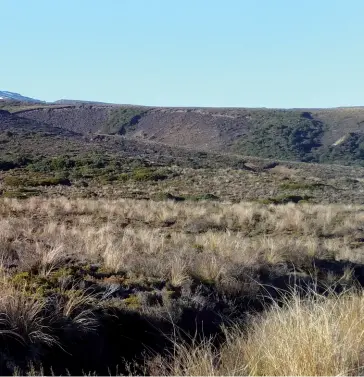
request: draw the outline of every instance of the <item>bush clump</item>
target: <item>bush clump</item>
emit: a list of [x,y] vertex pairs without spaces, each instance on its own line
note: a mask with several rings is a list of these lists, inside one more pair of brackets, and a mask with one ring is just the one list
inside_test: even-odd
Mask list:
[[160,193],[156,193],[151,196],[151,199],[155,201],[164,201],[168,200],[177,201],[182,201],[186,200],[186,198],[181,196],[177,196],[167,192],[158,192]]
[[312,190],[314,189],[322,186],[322,184],[318,183],[284,183],[280,185],[280,188],[284,190],[300,190],[298,189],[305,190]]
[[150,168],[138,168],[133,170],[131,177],[136,181],[154,181],[163,180],[168,178],[168,175],[163,171],[154,170]]
[[26,186],[36,187],[37,186],[50,186],[61,185],[70,186],[71,182],[68,178],[60,177],[37,177],[17,176],[5,176],[4,181],[5,185],[13,187]]
[[39,181],[32,181],[32,186],[53,186],[58,185],[71,186],[71,182],[68,178],[58,177],[49,177],[51,178],[46,178],[42,179]]
[[2,171],[6,171],[17,168],[20,168],[29,164],[31,161],[28,157],[24,156],[15,156],[14,158],[10,159],[8,158],[4,159],[0,159],[0,170]]
[[40,191],[27,188],[19,188],[16,190],[12,190],[3,192],[2,195],[3,198],[10,198],[25,199],[33,196],[37,196],[40,195]]
[[297,111],[285,110],[268,110],[270,111],[260,112],[251,111],[251,115],[256,125],[249,136],[238,140],[236,147],[238,151],[248,155],[252,155],[266,158],[292,160],[298,160],[307,162],[318,160],[318,150],[322,145],[321,140],[324,133],[324,125],[322,122]]
[[201,201],[205,200],[214,201],[219,200],[219,197],[213,194],[209,193],[204,193],[206,194],[201,194],[188,196],[188,199],[192,201]]
[[256,201],[262,204],[273,204],[277,205],[281,204],[294,203],[307,202],[311,197],[306,195],[302,196],[298,195],[284,195],[280,196],[277,196],[279,197],[260,199]]
[[18,167],[16,163],[12,161],[4,160],[0,160],[0,170],[5,171],[7,171],[15,168]]

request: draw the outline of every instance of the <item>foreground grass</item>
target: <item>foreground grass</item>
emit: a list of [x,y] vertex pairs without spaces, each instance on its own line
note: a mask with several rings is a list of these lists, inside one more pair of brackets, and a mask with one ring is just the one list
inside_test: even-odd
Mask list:
[[0,292],[1,374],[39,373],[41,367],[45,373],[66,374],[98,373],[192,375],[325,375],[361,373],[363,325],[362,321],[364,273],[363,261],[364,241],[364,206],[295,204],[278,205],[253,203],[189,202],[134,200],[47,199],[35,197],[26,200],[4,199],[0,201]]
[[256,376],[269,375],[357,375],[363,373],[364,359],[363,361],[364,320],[361,314],[364,308],[364,298],[362,293],[347,292],[341,295],[319,296],[311,292],[309,298],[302,299],[297,293],[293,293],[281,306],[276,304],[266,312],[251,319],[248,329],[244,331],[238,327],[230,329],[226,332],[226,341],[219,350],[208,341],[191,347],[179,344],[175,344],[175,352],[171,358],[167,360],[154,360],[154,366],[156,373],[175,375],[206,375],[210,376],[227,375],[252,375]]

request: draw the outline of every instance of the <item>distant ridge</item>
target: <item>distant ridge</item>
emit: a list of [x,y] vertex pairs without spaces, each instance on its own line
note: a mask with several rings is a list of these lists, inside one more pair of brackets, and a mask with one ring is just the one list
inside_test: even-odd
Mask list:
[[24,96],[18,93],[11,92],[7,91],[0,91],[0,101],[8,100],[15,101],[31,103],[45,103],[45,102],[40,100]]
[[112,104],[105,102],[93,101],[79,100],[65,99],[61,99],[53,102],[51,103],[64,105],[83,104],[87,104],[104,105],[112,105]]
[[5,110],[20,118],[23,123],[26,118],[54,128],[67,130],[86,137],[112,135],[116,141],[121,137],[131,140],[165,144],[175,147],[187,147],[195,150],[220,152],[278,160],[355,165],[364,166],[364,106],[318,109],[217,108],[197,107],[159,107],[113,104],[101,102],[63,99],[55,102],[43,102],[11,92],[0,91],[0,109]]

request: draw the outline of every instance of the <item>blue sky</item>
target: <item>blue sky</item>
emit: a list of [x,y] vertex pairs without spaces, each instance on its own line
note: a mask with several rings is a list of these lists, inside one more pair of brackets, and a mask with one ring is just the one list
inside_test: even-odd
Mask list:
[[49,101],[66,98],[149,105],[184,106],[285,107],[326,107],[364,105],[364,0],[115,0],[0,0],[0,90],[9,90]]

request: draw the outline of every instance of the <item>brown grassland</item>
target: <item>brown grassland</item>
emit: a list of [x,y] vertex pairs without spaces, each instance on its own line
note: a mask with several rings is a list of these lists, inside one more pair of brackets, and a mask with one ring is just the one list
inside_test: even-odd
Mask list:
[[305,203],[276,205],[247,202],[236,203],[203,201],[173,201],[46,198],[33,197],[25,200],[3,198],[0,203],[1,274],[0,317],[2,374],[79,374],[250,375],[357,375],[363,371],[364,331],[364,300],[361,286],[364,282],[364,205],[320,205]]

